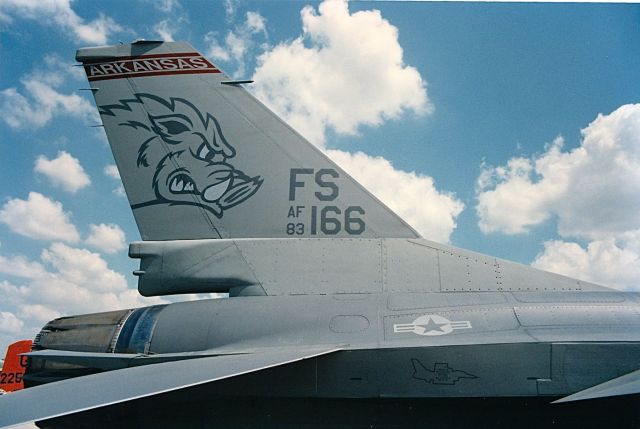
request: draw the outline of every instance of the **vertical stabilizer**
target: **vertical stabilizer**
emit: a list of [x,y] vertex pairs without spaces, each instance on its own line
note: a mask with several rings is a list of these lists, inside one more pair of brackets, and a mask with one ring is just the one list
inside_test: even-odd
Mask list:
[[0,374],[0,390],[7,392],[11,392],[23,389],[24,387],[24,382],[23,377],[27,367],[27,356],[19,356],[23,353],[31,352],[32,340],[22,340],[11,344],[7,349],[5,357]]
[[152,240],[255,237],[275,238],[282,237],[417,237],[418,233],[251,95],[188,44],[176,42],[142,42],[124,45],[80,49],[76,57],[84,66],[137,223],[143,239]]

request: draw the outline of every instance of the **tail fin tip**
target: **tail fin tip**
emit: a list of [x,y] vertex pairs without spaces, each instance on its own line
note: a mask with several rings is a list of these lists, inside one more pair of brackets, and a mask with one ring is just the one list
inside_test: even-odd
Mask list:
[[415,238],[419,235],[406,223],[238,84],[247,82],[232,81],[211,62],[187,43],[145,41],[124,45],[80,49],[75,57],[83,64],[94,95],[127,195],[143,239],[150,240],[220,238],[344,237],[381,238]]
[[27,356],[21,356],[21,354],[31,352],[32,340],[21,340],[9,345],[6,352],[5,358],[0,375],[0,390],[7,392],[11,392],[23,389],[25,384],[23,378],[28,364]]

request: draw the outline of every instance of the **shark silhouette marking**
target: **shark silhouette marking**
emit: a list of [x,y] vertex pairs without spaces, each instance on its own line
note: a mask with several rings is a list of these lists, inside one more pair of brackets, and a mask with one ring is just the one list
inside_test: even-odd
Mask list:
[[476,379],[478,377],[470,373],[452,368],[445,362],[434,363],[433,370],[428,369],[417,359],[413,358],[411,361],[414,369],[413,378],[424,381],[431,384],[440,385],[454,385],[461,379]]
[[[117,117],[123,121],[117,125],[147,132],[139,148],[136,162],[137,168],[155,168],[151,186],[155,195],[155,199],[131,205],[133,209],[158,204],[201,206],[221,219],[224,211],[241,203],[257,192],[263,182],[263,178],[259,176],[250,177],[228,162],[237,155],[235,149],[225,138],[218,120],[208,112],[203,114],[198,108],[186,99],[172,97],[165,99],[152,94],[136,93],[133,98],[119,100],[118,104],[98,106],[102,115]],[[147,121],[140,121],[140,107],[145,112]]]

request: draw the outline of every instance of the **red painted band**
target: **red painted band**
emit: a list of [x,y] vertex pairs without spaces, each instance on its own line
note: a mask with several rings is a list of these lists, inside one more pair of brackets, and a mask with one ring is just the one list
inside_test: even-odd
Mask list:
[[95,81],[115,79],[126,78],[140,77],[153,76],[168,75],[187,74],[197,74],[210,73],[212,74],[221,73],[221,71],[217,69],[192,69],[190,70],[178,70],[147,72],[133,73],[121,74],[117,74],[102,76],[96,76],[87,78],[90,81]]

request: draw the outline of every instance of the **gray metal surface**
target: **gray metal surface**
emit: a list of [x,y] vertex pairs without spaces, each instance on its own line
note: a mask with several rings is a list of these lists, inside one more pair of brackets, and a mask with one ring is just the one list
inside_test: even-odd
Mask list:
[[[237,239],[149,241],[131,243],[129,255],[140,259],[139,290],[144,296],[200,292],[227,292],[234,288],[252,285],[258,286],[263,295],[288,295],[295,294],[318,295],[348,293],[415,292],[472,292],[478,303],[482,303],[482,293],[499,291],[534,292],[531,299],[521,294],[523,302],[550,302],[539,293],[580,291],[591,292],[612,291],[605,287],[550,273],[519,264],[420,239],[310,238],[281,238],[277,239]],[[622,299],[613,292],[600,300]],[[595,295],[585,295],[584,300],[576,298],[579,303]]]
[[[174,361],[220,355],[221,354],[210,352],[194,352],[168,353],[151,355],[147,354],[119,353],[103,353],[81,352],[48,349],[34,352],[26,353],[22,355],[34,359],[42,359],[48,362],[57,362],[104,370],[110,370]],[[225,353],[226,354],[246,354],[241,352]]]
[[[24,376],[31,384],[48,383],[0,399],[0,426],[72,413],[200,384],[207,395],[301,398],[409,398],[558,397],[574,394],[568,400],[640,393],[640,294],[621,292],[500,259],[420,239],[412,229],[239,86],[220,83],[227,78],[185,43],[144,42],[127,45],[79,50],[77,58],[84,63],[143,241],[131,244],[130,257],[140,259],[139,290],[144,296],[199,292],[229,292],[229,299],[192,301],[105,314],[79,316],[51,321],[37,342],[39,348],[56,349],[31,354],[32,364]],[[107,369],[113,371],[90,375],[85,374]]]
[[231,377],[338,351],[336,347],[308,347],[291,350],[274,350],[248,355],[205,357],[194,360],[184,360],[118,370],[66,380],[20,391],[2,398],[0,402],[0,427],[9,427],[28,422],[50,418],[148,396]]
[[[229,79],[185,42],[167,42],[80,49],[75,58],[84,64],[119,171],[143,239],[148,240],[250,237],[324,236],[335,237],[418,237],[418,233],[366,190],[319,150],[308,142],[239,85],[223,85]],[[128,73],[122,68],[153,69],[146,72]]]

